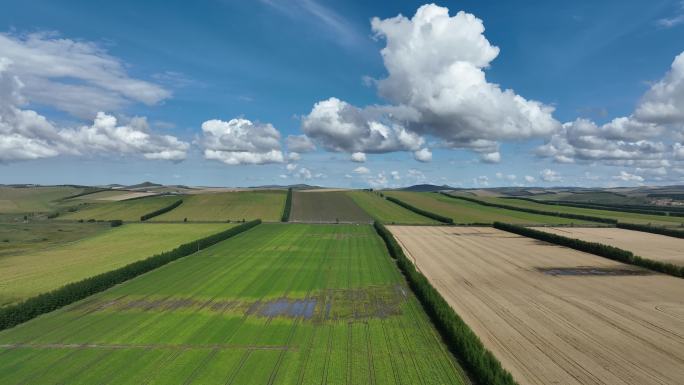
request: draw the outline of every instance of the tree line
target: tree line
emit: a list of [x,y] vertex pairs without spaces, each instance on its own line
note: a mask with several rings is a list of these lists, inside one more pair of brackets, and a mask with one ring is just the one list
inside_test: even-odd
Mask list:
[[167,206],[154,211],[143,215],[140,217],[140,221],[145,221],[149,219],[160,215],[170,211],[181,205],[183,202],[182,198]]
[[27,299],[20,303],[0,308],[0,330],[8,329],[38,316],[55,310],[100,292],[178,259],[189,255],[250,229],[260,224],[261,220],[257,219],[198,240],[183,244],[170,251],[161,253],[142,260],[137,261],[117,269],[87,278],[77,282],[70,283],[59,288]]
[[525,197],[501,197],[504,199],[517,199],[531,202],[539,204],[558,206],[566,206],[580,208],[614,211],[641,214],[649,215],[666,216],[680,217],[684,216],[684,209],[675,207],[664,210],[659,207],[644,205],[626,205],[622,204],[618,205],[581,202],[571,202],[552,200],[554,201],[543,201]]
[[493,226],[498,229],[524,236],[578,250],[621,262],[641,267],[677,277],[684,278],[684,267],[673,264],[653,260],[634,255],[632,252],[619,248],[595,242],[590,242],[574,238],[567,237],[530,228],[517,225],[499,222],[494,222]]
[[617,220],[609,218],[605,218],[578,214],[555,212],[520,207],[509,205],[488,202],[468,197],[452,195],[444,192],[439,192],[443,195],[455,199],[459,199],[471,202],[485,206],[498,208],[518,211],[541,215],[561,217],[564,218],[612,224],[616,224]]
[[384,241],[390,254],[396,261],[398,266],[406,278],[412,290],[429,316],[450,350],[463,364],[468,372],[478,384],[499,385],[512,385],[516,384],[511,374],[504,369],[494,355],[486,349],[478,337],[432,285],[426,277],[416,269],[415,265],[407,258],[399,244],[389,230],[377,220],[374,225],[378,234]]
[[292,198],[293,190],[290,186],[288,189],[285,204],[284,211],[281,220],[283,222],[288,222],[289,220],[292,202]]
[[385,196],[386,199],[403,207],[416,213],[432,219],[434,219],[440,222],[448,224],[453,224],[453,219],[418,208],[396,198],[388,196]]
[[684,238],[684,231],[672,229],[661,227],[657,227],[649,225],[645,225],[630,223],[618,223],[615,227],[631,230],[646,232],[662,235],[679,238]]

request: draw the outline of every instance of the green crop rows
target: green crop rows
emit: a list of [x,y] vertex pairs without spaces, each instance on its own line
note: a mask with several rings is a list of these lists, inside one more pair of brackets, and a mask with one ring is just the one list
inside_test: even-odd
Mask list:
[[237,221],[259,219],[266,221],[280,221],[284,209],[286,194],[285,190],[275,190],[271,191],[252,191],[209,193],[182,196],[183,204],[168,212],[150,219],[150,221],[204,221]]
[[61,215],[59,219],[107,220],[120,219],[126,221],[139,221],[141,216],[169,205],[180,199],[176,196],[156,196],[120,201],[93,204],[93,205],[81,210]]
[[377,220],[384,223],[409,224],[439,224],[439,222],[424,216],[420,215],[402,207],[385,199],[376,193],[365,191],[350,191],[346,193],[353,199],[355,203]]
[[382,241],[369,225],[291,225],[272,224],[259,226],[235,237],[72,305],[0,333],[0,376],[5,384],[31,383],[54,384],[146,383],[211,384],[396,384],[459,384],[465,382],[460,370],[390,258]]

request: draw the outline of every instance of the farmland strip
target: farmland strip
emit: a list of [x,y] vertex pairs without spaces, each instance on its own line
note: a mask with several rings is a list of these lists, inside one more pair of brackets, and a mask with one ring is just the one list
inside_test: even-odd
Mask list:
[[416,213],[438,221],[444,223],[449,224],[453,224],[453,219],[418,208],[403,201],[393,197],[387,196],[386,199]]
[[150,213],[145,214],[141,216],[140,221],[145,221],[156,216],[163,214],[172,210],[179,206],[184,202],[181,198],[170,205],[167,206],[154,211]]

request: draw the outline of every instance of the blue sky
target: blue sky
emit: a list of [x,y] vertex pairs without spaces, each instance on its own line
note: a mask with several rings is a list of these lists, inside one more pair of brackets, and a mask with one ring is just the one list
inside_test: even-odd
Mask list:
[[[483,128],[474,123],[448,124],[471,110],[459,107],[428,122],[426,117],[437,107],[407,101],[401,92],[381,92],[372,79],[388,79],[388,70],[380,53],[390,39],[400,44],[406,35],[371,28],[371,18],[388,19],[401,14],[411,19],[424,2],[408,1],[379,2],[306,0],[218,1],[24,1],[4,5],[0,18],[0,31],[7,40],[0,48],[0,57],[8,57],[4,78],[20,80],[20,87],[8,80],[0,83],[0,96],[21,93],[21,100],[10,106],[42,115],[62,140],[32,136],[41,130],[20,133],[19,120],[0,115],[8,123],[1,135],[19,135],[20,141],[7,141],[0,157],[0,180],[4,183],[134,183],[145,180],[174,184],[238,186],[301,183],[347,187],[394,186],[425,182],[463,186],[536,185],[617,185],[681,183],[684,177],[678,150],[684,125],[676,113],[663,117],[639,112],[645,99],[673,103],[676,110],[683,110],[680,79],[668,74],[675,59],[684,49],[684,3],[677,1],[534,1],[518,2],[444,1],[436,5],[448,8],[452,18],[460,9],[480,19],[486,31],[472,35],[483,37],[500,52],[484,66],[474,65],[486,75],[486,82],[556,110],[547,114],[554,124],[523,116],[511,133],[496,132],[498,121]],[[368,128],[367,123],[400,124],[423,139],[407,144],[336,143],[342,139],[313,116],[314,104],[334,98],[358,110],[359,133]],[[50,54],[59,57],[64,40],[83,43],[91,66],[60,74],[37,68],[18,52],[29,45],[28,55],[41,55],[46,42],[55,45]],[[98,110],[118,119],[116,125],[151,133],[148,142],[134,146],[93,122]],[[292,157],[286,143],[288,135],[302,135],[305,118],[310,121],[306,133],[317,150]],[[450,36],[433,36],[445,45],[428,40],[425,46],[444,47],[436,55],[476,49]],[[398,122],[386,111],[370,111],[375,104],[419,111],[423,118]],[[424,68],[408,76],[393,74],[389,82],[394,90],[429,74]],[[572,140],[591,129],[592,145],[615,148],[610,154],[601,154]],[[90,93],[68,99],[59,92],[66,85],[87,86]],[[620,116],[630,119],[617,137],[605,124]],[[655,95],[654,84],[670,81],[676,89],[673,95]],[[419,162],[413,153],[426,147],[432,154],[431,161]],[[204,121],[220,120],[212,137],[202,130]],[[470,141],[483,138],[497,143],[484,151]],[[473,131],[466,139],[469,144],[444,144],[456,137],[463,139],[462,131]],[[576,124],[561,130],[560,124],[588,118],[594,126]],[[366,162],[350,162],[350,152],[365,152]],[[96,133],[121,142],[102,144],[93,138]],[[146,127],[127,122],[134,116],[147,117]],[[256,136],[279,140],[280,144],[250,142]],[[225,153],[228,144],[237,146],[246,154]],[[645,141],[660,150],[633,150]],[[527,124],[538,125],[530,135],[519,133]],[[33,143],[41,146],[38,152],[22,151]],[[406,59],[398,53],[393,62],[406,66]],[[120,65],[119,69],[100,63],[102,58]],[[119,88],[102,84],[99,79],[123,85]],[[550,142],[557,143],[553,148],[537,149]],[[258,147],[258,157],[245,147]],[[228,122],[242,118],[250,123]],[[454,82],[465,80],[456,73]],[[147,96],[135,94],[143,88]],[[449,20],[459,29],[456,18]]]

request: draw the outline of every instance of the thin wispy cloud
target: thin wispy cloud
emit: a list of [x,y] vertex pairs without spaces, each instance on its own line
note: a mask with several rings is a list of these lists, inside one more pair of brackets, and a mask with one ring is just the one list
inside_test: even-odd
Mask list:
[[352,24],[336,11],[326,6],[315,0],[295,0],[291,1],[275,0],[259,0],[264,4],[293,19],[299,20],[314,24],[317,26],[324,26],[329,32],[331,37],[338,43],[344,46],[351,47],[356,45],[363,40],[363,36]]
[[684,23],[684,1],[681,1],[677,10],[677,12],[674,16],[657,20],[657,25],[663,28],[671,28]]

